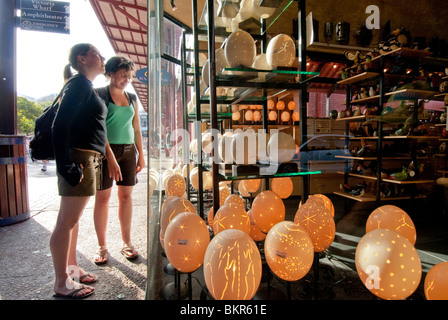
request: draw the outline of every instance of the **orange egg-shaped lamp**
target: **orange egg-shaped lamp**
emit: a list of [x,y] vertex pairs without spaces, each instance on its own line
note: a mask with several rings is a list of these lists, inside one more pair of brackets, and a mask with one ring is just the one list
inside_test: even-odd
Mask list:
[[165,231],[164,244],[164,248],[168,259],[175,269],[181,272],[187,273],[195,271],[202,265],[205,253],[206,250],[210,241],[210,236],[204,220],[195,213],[186,212],[178,215],[172,219]]
[[251,197],[250,193],[246,191],[244,184],[243,185],[242,180],[238,185],[238,191],[241,196],[246,198],[250,198]]
[[415,226],[411,218],[405,211],[398,207],[394,205],[383,205],[372,211],[367,220],[366,225],[366,233],[367,233],[375,229],[389,229],[395,231],[404,236],[410,241],[412,245],[415,245],[417,235]]
[[425,296],[427,300],[448,300],[448,262],[440,262],[431,268],[428,272],[425,278],[424,285],[424,290]]
[[187,212],[191,212],[196,213],[196,210],[193,204],[189,200],[182,197],[176,197],[172,196],[165,200],[161,210],[160,217],[160,235],[159,233],[160,238],[162,247],[164,246],[164,237],[165,231],[170,221],[176,216],[181,213]]
[[250,221],[251,227],[250,234],[249,234],[251,238],[255,241],[263,241],[266,237],[266,233],[263,233],[260,229],[255,223],[254,218],[253,220],[252,210],[248,210],[250,211],[247,211]]
[[315,201],[307,201],[298,208],[294,218],[294,222],[297,223],[307,231],[312,241],[315,252],[322,252],[330,247],[334,240],[336,231],[334,219],[329,211],[321,202]]
[[233,204],[237,206],[239,206],[243,208],[245,207],[244,202],[244,201],[241,196],[240,196],[236,194],[231,194],[225,199],[224,204]]
[[288,111],[284,111],[281,113],[281,117],[280,117],[282,122],[288,122],[290,120],[291,116],[289,112]]
[[287,106],[288,108],[288,110],[292,111],[296,109],[296,105],[295,101],[289,101]]
[[236,111],[232,113],[232,119],[233,121],[237,121],[240,120],[241,116],[240,112],[238,111]]
[[185,180],[182,175],[178,174],[173,174],[173,175],[169,177],[165,191],[167,197],[172,196],[182,197],[186,191],[186,184]]
[[296,281],[304,277],[310,271],[314,258],[314,250],[312,242],[307,232],[296,223],[289,221],[282,221],[273,226],[269,231],[265,239],[264,250],[267,263],[274,274],[280,278],[287,281]]
[[270,121],[274,121],[277,120],[278,115],[276,111],[272,110],[268,113],[268,118]]
[[259,189],[261,182],[261,180],[259,179],[246,179],[248,180],[243,180],[239,183],[243,185],[245,190],[249,193],[255,193]]
[[209,226],[209,227],[213,229],[214,212],[214,208],[213,206],[209,209],[207,217],[207,222]]
[[234,204],[227,204],[219,208],[213,219],[213,231],[215,235],[224,230],[229,229],[237,229],[242,231],[248,234],[250,233],[250,220],[245,209],[244,208]]
[[296,122],[300,121],[300,113],[298,111],[294,111],[292,115],[292,118],[294,122]]
[[255,243],[249,235],[240,230],[234,229],[229,229],[221,232],[212,239],[205,253],[203,267],[205,283],[210,293],[215,300],[251,300],[257,291],[260,284],[262,272],[262,265],[260,253]]
[[222,206],[227,198],[227,197],[231,195],[231,193],[229,187],[225,186],[220,186],[222,187],[219,187],[219,199],[220,206]]
[[330,212],[333,217],[334,217],[335,213],[335,210],[334,205],[330,198],[322,194],[312,194],[314,195],[310,195],[309,200],[318,199],[323,202],[323,203],[325,206]]
[[283,199],[285,199],[292,195],[293,189],[293,183],[291,178],[289,177],[276,177],[278,178],[273,178],[271,182],[271,190],[274,192]]
[[279,100],[276,105],[277,110],[284,110],[285,108],[285,102],[281,100]]
[[421,279],[422,271],[422,267],[420,258],[416,250],[406,237],[396,232],[389,229],[376,229],[364,235],[359,242],[356,249],[355,258],[356,270],[362,282],[368,290],[381,299],[390,300],[402,300],[408,298],[418,287]]
[[275,105],[274,101],[271,99],[270,98],[267,102],[267,105],[268,109],[273,109]]
[[286,209],[282,199],[274,192],[270,190],[266,190],[259,193],[254,199],[251,208],[255,224],[259,227],[262,232],[267,233],[273,225],[285,219],[285,213]]

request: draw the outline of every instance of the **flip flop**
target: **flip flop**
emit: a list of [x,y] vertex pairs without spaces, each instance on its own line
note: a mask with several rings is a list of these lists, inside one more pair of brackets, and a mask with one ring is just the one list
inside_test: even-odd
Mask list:
[[92,295],[94,293],[94,289],[93,289],[89,292],[85,294],[81,295],[78,296],[77,294],[81,291],[87,287],[83,286],[82,287],[73,291],[66,295],[56,293],[52,296],[56,298],[69,299],[83,299],[87,297]]
[[[79,282],[83,284],[91,284],[96,282],[97,280],[97,278],[95,274],[91,273],[87,273],[79,277]],[[92,278],[92,280],[83,280],[87,278]]]
[[128,260],[132,260],[138,257],[138,252],[135,252],[134,254],[135,249],[134,246],[124,246],[121,250],[121,254],[125,256]]
[[108,251],[107,249],[103,249],[103,250],[99,248],[96,253],[102,260],[103,261],[97,261],[95,256],[94,261],[94,262],[96,265],[100,265],[104,264],[108,262]]

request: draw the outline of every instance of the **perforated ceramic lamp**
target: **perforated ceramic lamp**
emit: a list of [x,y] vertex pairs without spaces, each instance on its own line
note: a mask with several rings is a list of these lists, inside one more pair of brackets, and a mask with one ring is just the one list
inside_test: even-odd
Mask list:
[[248,180],[243,180],[239,183],[242,184],[244,186],[244,190],[249,193],[255,193],[259,188],[261,184],[261,180],[259,179],[246,179]]
[[280,177],[276,178],[273,178],[271,182],[271,190],[274,192],[283,199],[287,198],[292,194],[293,190],[293,182],[291,178],[289,177]]
[[217,212],[214,216],[213,223],[213,230],[215,235],[219,234],[221,231],[229,229],[237,229],[242,231],[248,234],[250,233],[250,220],[248,215],[244,208],[236,204],[228,203],[219,208]]
[[448,300],[448,262],[441,262],[432,267],[427,274],[425,278],[424,284],[424,288],[425,296],[427,300]]
[[266,260],[271,270],[280,278],[287,281],[296,281],[304,277],[310,271],[314,258],[314,250],[312,242],[307,232],[296,223],[289,221],[282,221],[273,226],[269,231],[266,237],[265,242],[264,249]]
[[261,257],[258,248],[248,234],[236,229],[229,229],[221,232],[212,239],[205,253],[203,266],[205,283],[211,295],[217,300],[250,300],[256,293],[260,284],[262,269]]
[[387,229],[375,229],[362,237],[356,248],[355,260],[357,272],[362,282],[370,292],[382,299],[391,300],[402,300],[407,298],[414,293],[419,285],[421,279],[422,271],[421,261],[417,252],[413,245],[403,236],[394,231]]
[[310,195],[308,201],[316,199],[322,201],[325,206],[330,212],[333,217],[334,217],[335,213],[334,205],[332,201],[326,196],[322,194],[312,194],[314,195]]
[[270,190],[266,190],[261,192],[257,195],[253,201],[251,211],[252,209],[252,214],[255,224],[259,227],[262,232],[267,233],[273,225],[285,219],[285,206],[282,199],[274,192]]
[[186,184],[185,180],[182,175],[178,174],[173,174],[173,175],[169,177],[165,191],[167,197],[172,196],[182,197],[186,191]]
[[313,201],[307,201],[298,208],[293,221],[298,224],[308,232],[313,244],[315,252],[322,252],[330,247],[335,237],[335,224],[334,219],[329,211],[321,202]]
[[252,215],[252,210],[248,210],[247,213],[249,217],[251,226],[250,233],[250,237],[255,241],[263,241],[266,237],[266,233],[263,233],[257,225],[256,225]]
[[412,245],[415,245],[417,235],[415,226],[411,218],[405,211],[398,207],[393,205],[384,205],[374,210],[369,216],[366,223],[366,233],[367,233],[375,229],[389,229],[395,231],[400,234],[404,236],[409,240]]
[[210,236],[205,222],[196,213],[186,212],[180,214],[173,218],[166,229],[164,241],[164,248],[168,259],[175,269],[181,272],[187,273],[195,271],[202,265],[205,253],[206,250],[210,241]]
[[193,204],[188,200],[182,197],[171,196],[167,198],[164,202],[162,206],[160,217],[160,242],[163,248],[164,244],[164,237],[166,229],[170,221],[176,216],[181,213],[188,212],[196,213],[196,210]]

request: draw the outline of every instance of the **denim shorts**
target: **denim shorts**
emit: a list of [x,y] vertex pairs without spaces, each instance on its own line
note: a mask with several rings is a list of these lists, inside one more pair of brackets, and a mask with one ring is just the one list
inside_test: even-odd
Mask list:
[[102,155],[91,151],[86,151],[82,150],[72,149],[71,154],[73,161],[77,164],[81,164],[83,168],[83,177],[80,183],[76,186],[72,186],[61,176],[57,173],[58,179],[58,188],[60,196],[91,196],[95,195],[97,190],[99,186],[99,178]]
[[[134,186],[138,183],[136,169],[137,164],[136,149],[134,144],[111,144],[110,146],[114,154],[120,168],[123,180],[119,181],[116,181],[116,185],[125,186]],[[101,167],[101,178],[99,190],[103,190],[111,188],[113,184],[113,179],[109,177],[109,175],[107,159],[103,159]]]

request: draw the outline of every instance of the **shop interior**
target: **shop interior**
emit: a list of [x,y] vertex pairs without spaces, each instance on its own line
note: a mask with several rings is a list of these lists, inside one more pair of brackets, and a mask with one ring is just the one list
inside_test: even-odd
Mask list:
[[[147,111],[148,189],[148,205],[152,211],[148,227],[148,298],[158,300],[313,300],[416,300],[447,299],[442,273],[448,270],[447,194],[448,178],[447,154],[448,56],[448,4],[432,1],[368,1],[214,0],[171,1],[152,1],[148,18],[139,12],[147,4],[122,9],[132,17],[121,33],[127,42],[114,42],[119,52],[138,42],[132,32],[141,24],[149,26],[146,47],[129,54],[137,64],[148,64],[148,82],[134,81],[134,87]],[[101,1],[91,1],[100,19],[107,20],[107,4]]]

